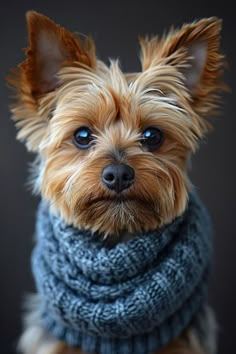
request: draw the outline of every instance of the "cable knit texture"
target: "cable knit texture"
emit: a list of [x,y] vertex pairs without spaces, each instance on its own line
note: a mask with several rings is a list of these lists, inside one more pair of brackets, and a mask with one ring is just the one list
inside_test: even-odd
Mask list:
[[187,211],[170,224],[157,231],[135,235],[131,240],[117,244],[111,248],[107,247],[97,235],[65,224],[59,216],[50,213],[47,203],[42,201],[38,210],[36,230],[36,243],[32,258],[33,273],[41,300],[41,324],[56,337],[72,346],[79,346],[87,353],[112,354],[148,354],[160,349],[181,334],[207,302],[207,284],[212,252],[211,226],[207,211],[195,193],[190,193]]

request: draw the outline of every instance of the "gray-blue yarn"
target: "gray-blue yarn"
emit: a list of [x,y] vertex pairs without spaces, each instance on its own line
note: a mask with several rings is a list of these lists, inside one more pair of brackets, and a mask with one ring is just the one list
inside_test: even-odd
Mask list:
[[212,251],[211,226],[207,212],[196,194],[190,194],[188,206],[185,214],[160,230],[137,235],[131,240],[116,245],[112,248],[106,247],[99,238],[87,231],[77,229],[65,224],[61,218],[50,213],[47,205],[44,201],[39,205],[36,230],[37,241],[32,258],[33,271],[41,301],[41,324],[56,337],[72,346],[78,346],[87,353],[112,354],[148,354],[160,349],[179,335],[191,322],[206,302],[208,277]]

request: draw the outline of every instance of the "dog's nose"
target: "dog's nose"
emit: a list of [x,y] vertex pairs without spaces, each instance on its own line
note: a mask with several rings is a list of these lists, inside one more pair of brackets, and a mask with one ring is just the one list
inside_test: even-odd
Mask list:
[[135,173],[133,168],[126,164],[112,164],[105,167],[102,173],[102,180],[106,187],[118,193],[119,193],[128,188],[133,184],[134,180]]

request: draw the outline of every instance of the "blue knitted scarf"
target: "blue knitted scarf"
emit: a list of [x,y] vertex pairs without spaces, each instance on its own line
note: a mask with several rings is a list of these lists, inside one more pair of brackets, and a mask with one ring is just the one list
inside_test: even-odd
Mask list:
[[47,203],[43,202],[39,206],[36,230],[37,241],[32,258],[33,271],[41,301],[41,324],[56,337],[72,346],[78,346],[87,353],[112,354],[148,354],[160,349],[182,333],[205,304],[207,295],[207,281],[212,252],[211,229],[208,214],[196,194],[190,194],[188,208],[182,216],[160,230],[136,235],[132,239],[109,248],[97,237],[89,232],[66,225],[60,217],[50,213]]

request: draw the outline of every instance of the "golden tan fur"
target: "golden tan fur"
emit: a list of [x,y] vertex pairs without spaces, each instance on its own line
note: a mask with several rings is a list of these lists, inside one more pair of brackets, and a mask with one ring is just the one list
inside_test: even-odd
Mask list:
[[[187,195],[190,185],[187,174],[187,164],[190,154],[196,151],[199,141],[211,127],[205,118],[214,112],[219,99],[218,94],[224,87],[221,79],[223,64],[223,58],[219,51],[219,44],[221,21],[215,18],[203,19],[171,32],[162,38],[140,39],[142,72],[127,74],[122,72],[117,61],[111,61],[109,67],[96,58],[95,47],[92,39],[87,39],[84,44],[79,38],[42,15],[30,11],[27,16],[29,36],[29,46],[26,52],[27,59],[15,71],[9,80],[16,90],[16,103],[12,106],[13,118],[19,131],[18,138],[26,143],[28,150],[37,152],[40,161],[37,168],[34,189],[49,201],[53,211],[58,211],[67,223],[103,233],[105,237],[117,236],[125,232],[132,233],[136,231],[156,229],[183,213],[186,207]],[[113,163],[124,163],[130,165],[135,171],[135,182],[132,187],[124,191],[122,201],[118,201],[116,195],[105,187],[101,180],[101,171],[108,165]],[[164,132],[164,142],[157,151],[150,152],[141,145],[141,134],[146,127],[157,127]],[[89,127],[94,134],[95,143],[89,150],[80,150],[73,143],[73,134],[80,127]],[[193,348],[178,349],[178,341],[160,353],[198,354]],[[75,351],[62,344],[51,353],[69,354],[79,353],[79,349]],[[44,350],[42,354],[49,354],[50,350]],[[49,55],[49,45],[52,50]]]
[[[27,338],[23,338],[20,344],[20,348],[24,353],[29,354],[87,354],[82,351],[78,348],[72,348],[62,342],[53,340],[49,338],[43,333],[41,329],[36,327],[31,329],[27,335]],[[152,354],[205,354],[206,352],[202,350],[196,338],[194,338],[193,334],[190,329],[181,337],[174,341],[169,345],[165,348],[157,353],[149,353]]]
[[[177,340],[176,340],[163,350],[159,351],[158,354],[202,354],[202,352],[197,349],[191,348],[189,343],[184,339],[179,339]],[[68,346],[62,343],[58,343],[57,347],[55,347],[51,354],[87,354],[82,352],[78,349],[69,348]],[[153,353],[151,354],[155,354],[157,353]]]

